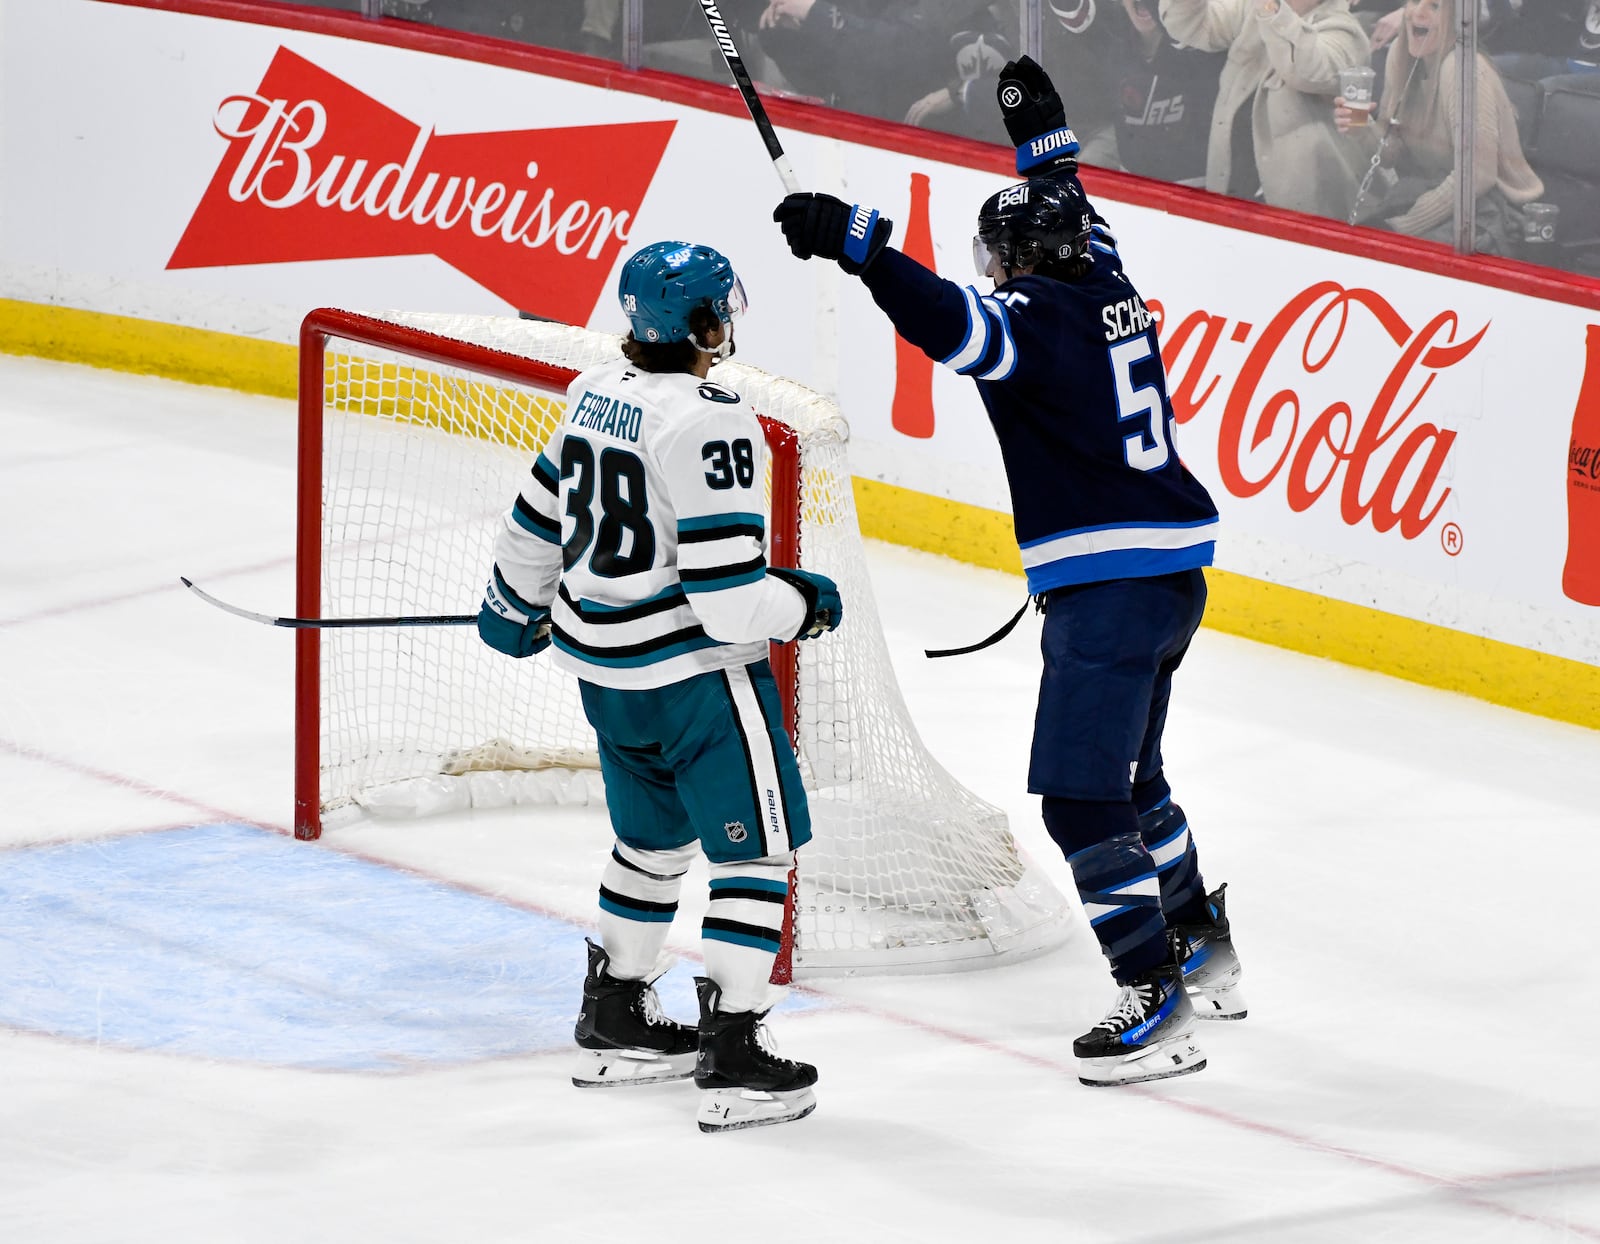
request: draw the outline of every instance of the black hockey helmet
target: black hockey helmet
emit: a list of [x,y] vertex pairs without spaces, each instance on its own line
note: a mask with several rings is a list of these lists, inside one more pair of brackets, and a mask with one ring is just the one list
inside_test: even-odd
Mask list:
[[980,275],[989,276],[996,261],[1008,277],[1020,267],[1034,268],[1048,275],[1071,278],[1081,275],[1088,253],[1093,217],[1087,198],[1075,179],[1034,178],[999,191],[982,204],[978,217],[978,231],[974,241],[974,261]]

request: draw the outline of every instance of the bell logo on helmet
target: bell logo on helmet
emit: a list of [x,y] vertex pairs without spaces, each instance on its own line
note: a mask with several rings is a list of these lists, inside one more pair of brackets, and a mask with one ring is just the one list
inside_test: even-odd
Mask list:
[[997,204],[998,209],[1020,206],[1026,204],[1029,199],[1029,189],[1027,184],[1021,184],[1000,192]]

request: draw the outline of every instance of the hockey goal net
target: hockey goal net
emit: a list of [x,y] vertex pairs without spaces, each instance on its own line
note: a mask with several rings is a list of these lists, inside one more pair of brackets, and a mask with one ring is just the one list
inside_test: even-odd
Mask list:
[[[951,778],[922,745],[899,692],[874,603],[854,506],[843,419],[832,401],[802,386],[732,362],[717,366],[712,378],[742,394],[761,415],[769,446],[769,561],[818,569],[836,580],[847,606],[840,629],[800,645],[773,645],[773,664],[810,800],[815,837],[800,853],[790,952],[796,974],[934,970],[1018,959],[1056,944],[1066,936],[1066,901],[1017,846],[1003,813]],[[323,309],[308,315],[301,330],[297,614],[305,618],[473,615],[483,594],[495,528],[564,407],[564,389],[577,372],[620,354],[617,336],[540,321],[404,313],[379,318]],[[602,803],[595,741],[581,709],[576,682],[547,659],[509,660],[481,644],[472,625],[305,629],[297,632],[296,835],[312,839],[344,817],[412,816],[521,803]]]

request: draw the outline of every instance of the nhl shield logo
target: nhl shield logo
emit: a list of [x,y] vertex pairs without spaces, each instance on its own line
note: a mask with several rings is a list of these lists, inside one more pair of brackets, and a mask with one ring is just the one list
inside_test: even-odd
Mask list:
[[724,829],[727,837],[731,842],[737,843],[745,841],[748,836],[748,832],[743,822],[735,820],[725,823]]

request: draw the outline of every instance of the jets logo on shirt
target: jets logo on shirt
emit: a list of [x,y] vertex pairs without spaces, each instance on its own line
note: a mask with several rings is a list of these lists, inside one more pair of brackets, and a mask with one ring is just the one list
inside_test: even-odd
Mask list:
[[712,382],[707,381],[700,384],[697,391],[702,398],[710,401],[727,404],[736,404],[741,400],[738,394]]

